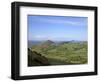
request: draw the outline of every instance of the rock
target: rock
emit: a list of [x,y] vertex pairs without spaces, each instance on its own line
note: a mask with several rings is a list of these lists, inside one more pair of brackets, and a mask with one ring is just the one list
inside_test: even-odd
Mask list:
[[47,58],[43,56],[42,55],[42,54],[35,52],[37,51],[31,51],[28,47],[28,66],[39,66],[50,65],[50,63],[49,63]]

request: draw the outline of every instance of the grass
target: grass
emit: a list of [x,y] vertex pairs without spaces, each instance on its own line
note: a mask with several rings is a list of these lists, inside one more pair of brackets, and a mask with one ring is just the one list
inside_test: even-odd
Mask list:
[[[62,65],[77,64],[84,64],[88,63],[87,60],[88,60],[87,56],[88,58],[87,53],[87,42],[77,43],[79,42],[75,43],[70,42],[68,43],[64,43],[56,45],[57,44],[50,44],[48,45],[44,43],[43,45],[41,44],[35,45],[30,48],[32,49],[30,50],[35,51],[41,54],[47,58],[51,65]],[[44,47],[45,45],[46,47],[47,48]]]

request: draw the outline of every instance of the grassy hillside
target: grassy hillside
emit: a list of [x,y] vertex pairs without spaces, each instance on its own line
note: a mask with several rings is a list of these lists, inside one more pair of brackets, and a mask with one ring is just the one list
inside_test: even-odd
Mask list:
[[38,44],[34,45],[30,48],[32,51],[36,51],[38,53],[42,54],[42,56],[46,57],[48,60],[51,66],[52,65],[61,65],[76,64],[86,64],[87,62],[87,42],[66,42],[58,43],[58,44],[53,42],[53,41],[48,40],[48,41]]

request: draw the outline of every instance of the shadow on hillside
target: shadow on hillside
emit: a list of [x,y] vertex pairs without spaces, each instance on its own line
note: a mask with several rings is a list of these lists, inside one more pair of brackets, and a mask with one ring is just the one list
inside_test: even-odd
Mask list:
[[80,63],[71,63],[71,61],[66,61],[54,58],[48,58],[39,53],[35,52],[37,51],[31,51],[29,48],[28,51],[28,65],[29,67],[36,66],[49,66],[53,65],[51,66],[56,65],[75,65]]

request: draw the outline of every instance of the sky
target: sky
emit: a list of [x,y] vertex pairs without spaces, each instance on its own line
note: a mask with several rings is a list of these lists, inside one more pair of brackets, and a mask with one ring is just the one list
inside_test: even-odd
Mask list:
[[51,16],[47,15],[49,16],[45,15],[28,15],[28,40],[39,40],[37,41],[46,40],[61,41],[68,41],[72,40],[83,41],[87,41],[87,37],[88,35],[87,31],[88,27],[88,19],[87,17],[83,17],[67,16]]

